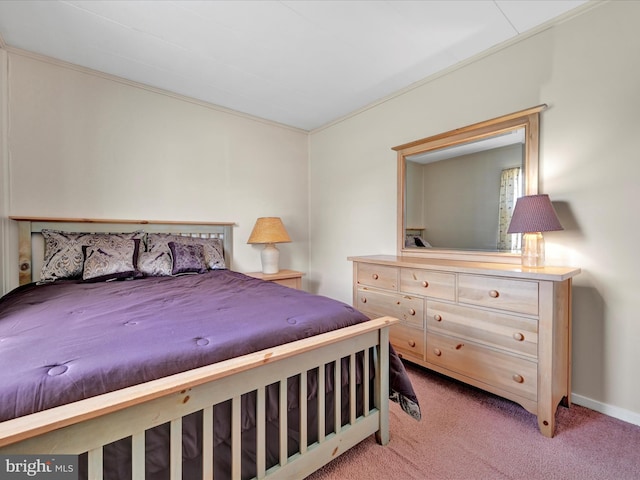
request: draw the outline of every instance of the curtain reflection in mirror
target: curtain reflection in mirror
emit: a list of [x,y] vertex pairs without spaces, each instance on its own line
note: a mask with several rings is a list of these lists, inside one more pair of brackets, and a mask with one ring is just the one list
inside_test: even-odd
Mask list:
[[522,170],[519,166],[502,170],[500,184],[499,209],[499,238],[497,248],[500,251],[511,251],[521,249],[521,235],[517,234],[508,234],[507,232],[512,216],[516,201],[523,193]]

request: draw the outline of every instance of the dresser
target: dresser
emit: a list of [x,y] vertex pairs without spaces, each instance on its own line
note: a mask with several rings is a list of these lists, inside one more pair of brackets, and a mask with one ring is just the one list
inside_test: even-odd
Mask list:
[[520,265],[447,260],[404,256],[378,256],[348,257],[353,263],[354,279],[353,292],[354,306],[372,318],[388,315],[401,319],[399,323],[391,327],[390,338],[395,350],[404,359],[516,402],[537,416],[540,430],[547,437],[553,437],[556,410],[559,404],[570,406],[571,356],[571,281],[580,269],[565,267],[549,267],[523,270]]

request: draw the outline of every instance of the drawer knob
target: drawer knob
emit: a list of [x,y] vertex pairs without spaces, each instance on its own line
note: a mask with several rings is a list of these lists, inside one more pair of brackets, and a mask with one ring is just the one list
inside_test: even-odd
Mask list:
[[498,298],[500,294],[499,293],[497,290],[492,290],[489,292],[489,296],[493,298]]
[[426,288],[429,286],[429,283],[426,281],[422,281],[422,285],[425,289]]
[[517,332],[513,334],[513,338],[517,341],[523,341],[524,339],[524,335],[522,333],[518,332]]
[[514,374],[512,377],[513,381],[517,383],[522,383],[524,382],[524,378],[520,375],[518,374]]
[[442,353],[440,349],[436,348],[435,347],[433,351],[436,356],[441,356]]
[[376,273],[372,274],[372,278],[375,280],[377,280],[379,278],[378,274],[374,274]]
[[434,318],[435,321],[440,322],[442,321],[442,318],[440,314],[435,314],[433,318]]
[[362,303],[367,303],[367,299],[366,297],[362,297],[361,300]]
[[414,316],[416,313],[417,312],[413,309],[409,309],[409,311],[410,315]]
[[416,342],[412,340],[409,340],[408,343],[409,346],[413,348],[414,347],[416,346]]

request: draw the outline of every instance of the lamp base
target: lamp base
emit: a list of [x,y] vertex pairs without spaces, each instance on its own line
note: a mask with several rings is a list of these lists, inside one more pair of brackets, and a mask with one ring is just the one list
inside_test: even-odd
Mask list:
[[261,251],[262,273],[269,274],[279,273],[279,251],[273,243],[265,244],[265,248]]
[[542,268],[545,264],[545,248],[543,236],[541,232],[534,232],[530,233],[524,233],[522,240],[522,251],[521,258],[522,267],[531,268]]

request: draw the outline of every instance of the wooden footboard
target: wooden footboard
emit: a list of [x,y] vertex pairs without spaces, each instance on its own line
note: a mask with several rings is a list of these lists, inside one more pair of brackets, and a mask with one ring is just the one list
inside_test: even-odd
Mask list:
[[[89,479],[101,479],[103,475],[103,447],[116,440],[131,437],[132,479],[145,478],[145,430],[170,422],[170,461],[171,479],[182,479],[182,422],[184,417],[195,412],[202,412],[203,452],[213,452],[213,407],[222,402],[231,401],[231,468],[228,478],[241,479],[241,395],[256,392],[256,478],[303,478],[373,433],[382,445],[388,442],[389,347],[388,328],[396,319],[385,317],[218,363],[1,423],[0,430],[0,454],[69,454],[78,455],[88,452]],[[307,374],[312,371],[317,372],[318,391],[323,393],[325,382],[325,365],[334,363],[335,384],[340,386],[341,362],[346,357],[349,362],[349,421],[345,424],[341,417],[341,388],[334,388],[334,431],[325,431],[325,396],[317,395],[317,418],[309,420],[306,401],[299,402],[300,422],[298,451],[290,455],[287,448],[287,379],[299,376],[300,399],[307,399]],[[275,383],[279,385],[279,426],[280,458],[278,464],[269,468],[266,464],[266,450],[265,388]],[[364,372],[368,372],[372,357],[376,373],[372,390],[368,375],[362,375],[364,408],[362,415],[356,412],[356,356],[363,352]],[[203,478],[213,478],[215,455],[203,454],[202,463]],[[307,438],[307,424],[317,421],[317,440],[310,444]],[[369,391],[374,391],[373,399],[369,398]]]

